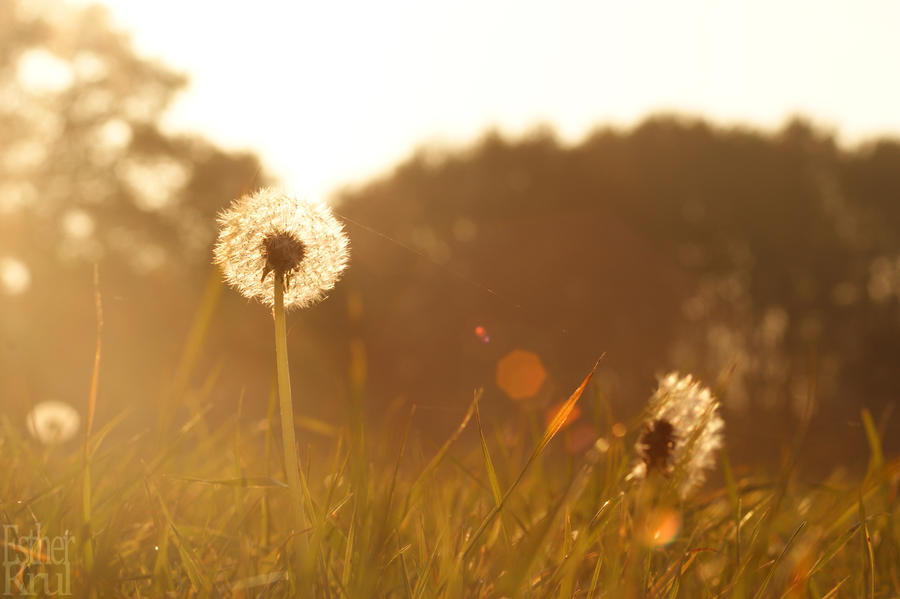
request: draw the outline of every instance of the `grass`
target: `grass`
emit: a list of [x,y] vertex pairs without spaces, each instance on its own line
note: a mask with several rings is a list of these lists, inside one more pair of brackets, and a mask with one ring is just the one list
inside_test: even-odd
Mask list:
[[[235,416],[216,424],[205,406],[170,428],[127,438],[116,430],[125,416],[98,423],[84,444],[43,447],[22,436],[19,424],[0,417],[0,522],[5,528],[3,588],[22,596],[30,582],[58,596],[57,575],[65,571],[73,596],[126,597],[481,597],[900,597],[900,525],[896,513],[900,460],[883,456],[877,429],[867,413],[862,418],[871,453],[869,471],[861,481],[834,476],[815,485],[802,482],[787,458],[780,477],[736,476],[722,453],[723,487],[708,486],[685,503],[666,499],[664,479],[628,485],[637,425],[623,435],[614,422],[597,422],[603,441],[586,452],[565,451],[566,414],[578,401],[596,414],[609,413],[589,374],[545,429],[535,431],[515,418],[492,423],[479,411],[480,393],[459,414],[459,425],[447,439],[437,441],[415,434],[414,409],[365,424],[357,412],[346,425],[316,422],[297,414],[305,527],[301,539],[291,536],[293,497],[285,475],[274,381],[267,418],[253,422],[242,417],[243,395],[235,395]],[[350,370],[358,412],[365,380],[359,367]],[[65,534],[75,537],[63,561],[51,544]],[[308,565],[298,568],[293,550],[302,545]],[[189,362],[202,345],[190,338]],[[44,540],[21,539],[39,527]],[[302,579],[292,573],[311,571]]]

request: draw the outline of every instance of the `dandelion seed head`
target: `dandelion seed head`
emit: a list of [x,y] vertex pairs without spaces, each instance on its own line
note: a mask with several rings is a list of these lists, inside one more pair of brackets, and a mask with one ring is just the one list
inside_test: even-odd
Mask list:
[[219,217],[220,232],[214,251],[214,260],[221,268],[226,281],[247,297],[259,300],[269,306],[274,306],[274,276],[283,277],[285,309],[304,308],[318,302],[335,286],[349,260],[349,241],[340,223],[326,205],[296,197],[280,189],[264,188],[234,201]]
[[266,261],[261,279],[263,282],[268,273],[272,272],[289,280],[288,275],[297,269],[302,262],[306,252],[304,243],[290,233],[275,231],[263,239],[262,250]]
[[26,417],[26,423],[29,433],[40,442],[47,445],[62,443],[71,439],[78,431],[80,424],[80,417],[77,411],[67,403],[52,400],[37,403]]
[[681,376],[677,373],[671,373],[660,379],[657,390],[650,399],[644,426],[636,445],[637,454],[640,458],[629,475],[629,479],[642,479],[655,471],[673,479],[682,498],[686,497],[705,480],[705,472],[714,465],[716,452],[722,445],[722,435],[724,423],[718,412],[718,402],[708,388],[704,387],[690,375]]
[[638,443],[640,456],[649,470],[655,469],[664,470],[668,469],[676,441],[674,426],[667,420],[661,418],[645,424]]

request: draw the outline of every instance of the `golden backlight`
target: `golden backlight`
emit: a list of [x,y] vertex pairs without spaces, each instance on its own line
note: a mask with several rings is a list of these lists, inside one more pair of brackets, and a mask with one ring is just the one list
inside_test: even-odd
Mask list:
[[600,121],[631,125],[651,111],[674,110],[773,128],[798,111],[838,127],[846,140],[854,141],[877,132],[900,131],[900,88],[891,75],[900,46],[895,30],[900,18],[900,4],[894,2],[824,3],[811,0],[793,2],[720,3],[702,0],[673,3],[547,2],[481,2],[423,3],[402,1],[333,3],[267,2],[207,2],[104,0],[118,23],[133,33],[139,50],[187,72],[192,83],[169,116],[169,127],[201,132],[228,146],[254,148],[290,186],[320,195],[389,167],[426,139],[462,143],[491,126],[518,133],[542,122],[552,124],[568,142],[579,139]]

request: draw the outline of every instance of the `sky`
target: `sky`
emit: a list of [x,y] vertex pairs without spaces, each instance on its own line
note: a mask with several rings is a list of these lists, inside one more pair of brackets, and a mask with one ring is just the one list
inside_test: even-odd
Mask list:
[[131,33],[140,54],[158,59],[190,77],[191,83],[165,118],[168,130],[199,132],[225,147],[258,151],[271,171],[296,192],[324,197],[342,185],[359,183],[384,172],[424,143],[463,147],[491,127],[516,137],[539,125],[551,125],[565,142],[576,143],[598,125],[631,126],[649,114],[676,111],[726,124],[743,124],[773,130],[798,113],[833,131],[842,143],[853,144],[879,134],[900,135],[900,34],[900,1],[758,0],[744,3],[706,0],[666,2],[431,0],[366,2],[285,0],[104,0],[117,26]]

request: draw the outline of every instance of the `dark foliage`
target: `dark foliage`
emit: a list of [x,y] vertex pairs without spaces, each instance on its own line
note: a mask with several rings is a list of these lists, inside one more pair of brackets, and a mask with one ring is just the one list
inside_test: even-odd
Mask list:
[[[557,401],[602,351],[608,354],[596,379],[619,420],[635,415],[662,371],[684,369],[719,387],[725,405],[729,444],[761,459],[775,457],[806,408],[810,374],[817,382],[813,431],[841,443],[820,443],[816,450],[863,454],[858,411],[868,406],[878,419],[896,400],[896,365],[900,355],[900,142],[884,139],[853,149],[839,147],[829,133],[799,120],[772,134],[659,115],[630,130],[599,129],[574,146],[562,146],[547,129],[513,141],[491,133],[466,150],[423,149],[376,182],[342,193],[338,207],[347,219],[353,245],[352,268],[330,301],[291,318],[298,397],[306,413],[327,417],[343,411],[352,392],[346,382],[351,342],[367,354],[366,401],[373,415],[400,398],[418,405],[417,422],[442,429],[478,385],[488,387],[483,409],[503,414],[520,411],[493,383],[496,362],[515,347],[536,352],[551,375],[527,410],[541,409]],[[265,180],[253,155],[226,153],[200,138],[167,134],[158,121],[185,78],[134,55],[126,38],[110,29],[102,11],[66,9],[34,14],[22,0],[0,2],[0,253],[26,263],[32,283],[23,295],[0,295],[0,395],[15,420],[34,402],[53,397],[83,405],[95,343],[91,265],[99,262],[107,316],[100,410],[111,414],[130,404],[149,416],[178,358],[210,266],[215,211]],[[198,398],[232,412],[243,387],[249,412],[262,411],[271,378],[270,322],[266,310],[227,292],[189,385]],[[55,90],[30,90],[21,77],[23,60],[37,52],[68,65],[72,79]],[[609,425],[607,414],[590,415],[600,427]]]

